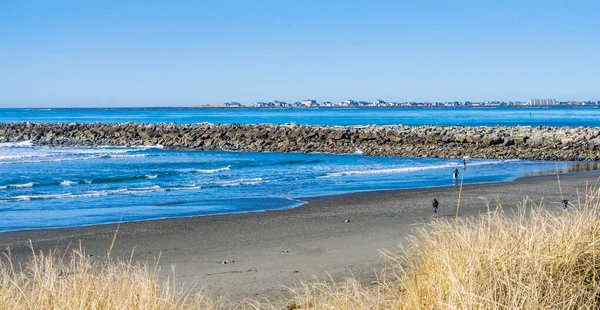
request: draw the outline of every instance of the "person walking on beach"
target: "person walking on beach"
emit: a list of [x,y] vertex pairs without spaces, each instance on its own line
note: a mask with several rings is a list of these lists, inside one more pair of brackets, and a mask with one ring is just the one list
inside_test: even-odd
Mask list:
[[434,218],[436,215],[437,217],[438,211],[439,202],[434,198],[432,202],[433,210],[433,214]]
[[453,181],[456,182],[458,178],[459,174],[459,172],[457,168],[455,168],[453,172]]
[[562,209],[563,211],[567,211],[568,207],[568,205],[569,201],[565,199],[565,200],[562,201]]

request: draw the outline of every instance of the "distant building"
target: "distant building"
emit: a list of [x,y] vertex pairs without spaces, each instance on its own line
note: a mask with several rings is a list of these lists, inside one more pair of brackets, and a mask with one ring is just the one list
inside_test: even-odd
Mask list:
[[317,106],[318,106],[318,104],[316,100],[308,99],[304,99],[306,100],[302,100],[301,104],[304,106],[310,107]]
[[267,102],[257,102],[255,105],[256,107],[265,108],[271,107],[269,103]]
[[284,101],[279,101],[277,100],[273,102],[274,107],[281,107],[279,108],[291,107],[291,105]]
[[241,103],[237,102],[229,102],[222,104],[226,107],[239,108],[243,107],[243,105]]
[[528,103],[528,105],[533,106],[546,106],[557,105],[557,101],[554,99],[531,99]]
[[379,99],[376,100],[371,103],[372,106],[385,106],[387,105],[386,101]]
[[340,103],[341,106],[346,107],[353,107],[358,105],[358,102],[354,100],[348,99]]

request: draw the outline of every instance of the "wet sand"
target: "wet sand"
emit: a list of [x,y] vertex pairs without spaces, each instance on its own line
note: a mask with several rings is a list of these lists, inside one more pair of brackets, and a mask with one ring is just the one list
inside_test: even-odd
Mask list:
[[[213,296],[225,296],[235,301],[248,297],[253,299],[276,298],[289,292],[284,286],[292,287],[301,281],[311,281],[315,278],[341,280],[347,277],[353,277],[369,284],[386,263],[379,250],[395,251],[415,229],[432,220],[431,200],[435,197],[440,203],[440,217],[455,217],[459,186],[438,188],[382,191],[303,199],[307,204],[290,210],[160,220],[121,224],[112,257],[129,258],[134,250],[133,260],[153,262],[159,257],[163,275],[169,275],[173,265],[178,283],[197,281],[196,287],[205,287],[207,293]],[[561,197],[556,175],[523,178],[512,182],[464,186],[461,198],[460,216],[476,215],[487,212],[486,199],[495,207],[497,201],[508,211],[517,207],[527,197],[537,202],[544,201],[546,208],[559,210]],[[86,227],[0,233],[0,248],[10,247],[14,260],[24,260],[31,254],[29,239],[37,250],[77,247],[80,241],[89,253],[97,257],[105,256],[117,225],[99,225]],[[560,174],[560,183],[564,197],[574,202],[585,193],[586,184],[595,185],[600,175],[599,171]]]

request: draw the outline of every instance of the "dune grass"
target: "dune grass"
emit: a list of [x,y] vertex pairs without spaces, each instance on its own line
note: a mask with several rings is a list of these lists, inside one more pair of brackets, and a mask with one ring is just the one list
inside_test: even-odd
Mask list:
[[386,252],[391,266],[383,271],[379,281],[368,286],[352,279],[339,283],[305,283],[291,289],[293,298],[283,303],[263,303],[250,300],[235,304],[222,300],[214,301],[191,288],[179,288],[171,281],[158,282],[159,270],[129,261],[89,258],[81,248],[65,256],[55,251],[45,254],[32,252],[32,258],[25,267],[13,266],[8,254],[0,265],[0,309],[286,309],[416,309],[600,309],[600,189],[588,189],[585,197],[564,213],[553,207],[546,208],[526,200],[517,214],[506,214],[498,207],[476,218],[436,219],[419,229],[408,246],[395,253]]

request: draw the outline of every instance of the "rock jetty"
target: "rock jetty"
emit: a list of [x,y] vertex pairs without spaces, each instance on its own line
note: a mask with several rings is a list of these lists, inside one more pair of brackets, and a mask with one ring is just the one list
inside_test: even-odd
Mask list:
[[478,158],[595,161],[600,160],[600,128],[578,127],[534,127],[523,126],[509,127],[418,126],[393,125],[389,126],[313,126],[292,124],[276,125],[269,124],[241,125],[235,124],[221,125],[204,123],[196,124],[143,124],[135,123],[113,124],[56,124],[19,122],[19,123],[0,123],[0,143],[30,141],[35,145],[60,147],[75,146],[124,146],[161,145],[169,149],[212,150],[224,150],[254,152],[295,152],[360,153],[375,156],[432,157],[457,158],[467,156]]

